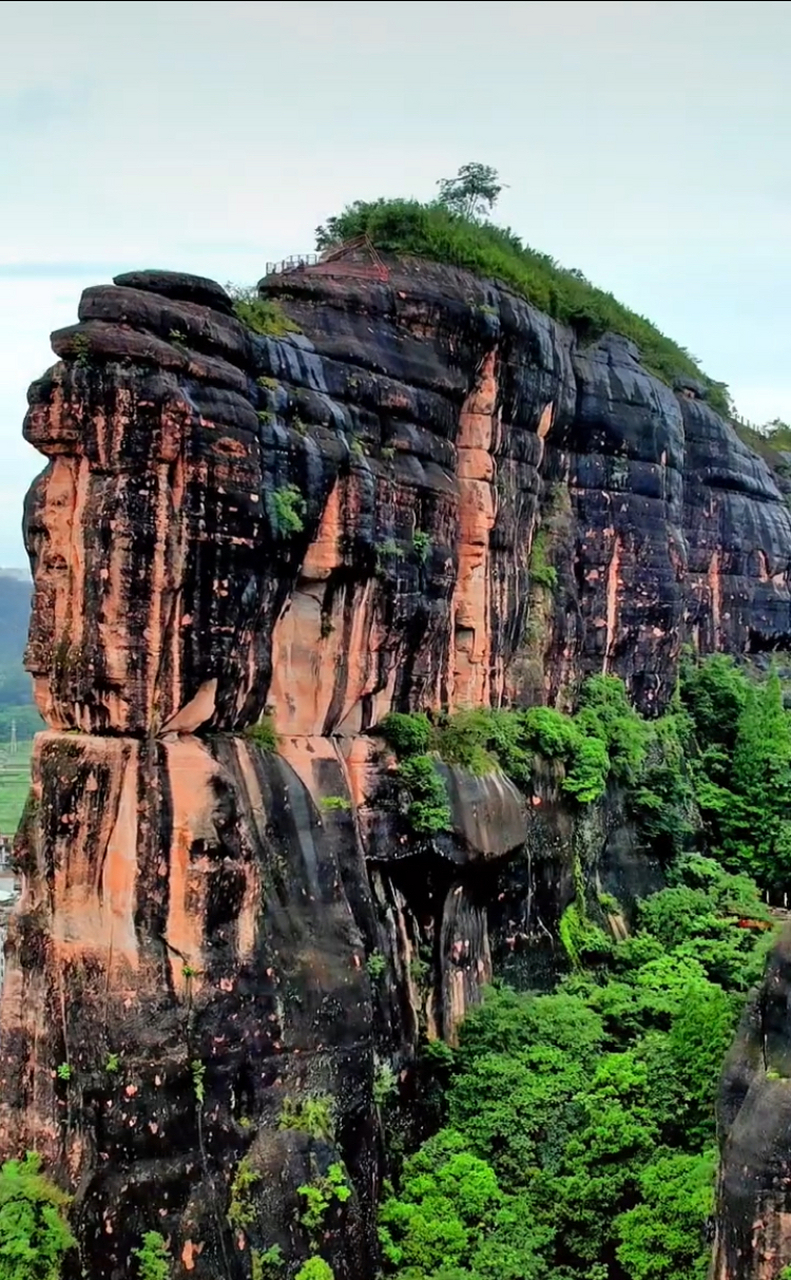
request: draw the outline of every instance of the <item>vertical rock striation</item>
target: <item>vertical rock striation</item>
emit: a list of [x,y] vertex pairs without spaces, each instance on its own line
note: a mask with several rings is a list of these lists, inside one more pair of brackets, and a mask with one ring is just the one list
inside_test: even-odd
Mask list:
[[[621,675],[644,710],[668,701],[682,643],[736,651],[767,649],[789,640],[791,519],[767,468],[690,388],[677,395],[642,369],[632,345],[612,335],[589,347],[508,292],[452,269],[408,261],[392,263],[388,282],[306,271],[266,280],[260,334],[239,323],[227,294],[211,281],[164,272],[136,272],[83,293],[77,325],[52,335],[59,362],[31,388],[25,435],[49,460],[27,499],[26,532],[35,585],[27,664],[48,729],[37,739],[30,801],[16,842],[25,888],[9,937],[0,1047],[0,1155],[35,1146],[75,1191],[83,1262],[108,1280],[127,1276],[143,1230],[157,1228],[170,1241],[176,1278],[250,1280],[261,1254],[276,1243],[291,1260],[309,1252],[298,1188],[340,1162],[352,1194],[329,1205],[322,1247],[340,1280],[364,1280],[376,1270],[374,1212],[382,1163],[374,1078],[383,1063],[407,1067],[419,1032],[449,1036],[485,981],[553,922],[570,896],[570,822],[551,777],[537,780],[531,806],[506,781],[447,770],[454,831],[434,841],[410,842],[388,803],[389,758],[371,731],[387,711],[570,700],[580,677],[597,670]],[[606,859],[619,819],[605,813],[590,837]],[[266,738],[270,715],[280,739],[276,754]]]

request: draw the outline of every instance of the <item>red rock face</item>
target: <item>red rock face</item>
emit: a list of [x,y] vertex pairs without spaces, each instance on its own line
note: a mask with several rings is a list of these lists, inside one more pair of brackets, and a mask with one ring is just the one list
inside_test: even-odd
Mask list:
[[[668,700],[681,643],[735,650],[766,648],[789,638],[788,552],[791,521],[767,469],[702,401],[676,396],[642,369],[630,344],[611,337],[588,349],[516,297],[451,269],[403,262],[385,283],[308,272],[269,281],[264,291],[282,310],[267,336],[245,329],[217,284],[167,273],[137,273],[83,294],[79,325],[52,335],[60,362],[32,387],[24,434],[49,460],[29,495],[25,528],[36,582],[27,661],[48,731],[37,740],[31,801],[16,844],[26,886],[9,938],[0,1048],[0,1156],[34,1146],[76,1192],[82,1253],[101,1277],[122,1280],[144,1229],[160,1229],[170,1242],[177,1276],[251,1278],[254,1253],[278,1243],[290,1259],[308,1252],[297,1187],[341,1159],[354,1195],[327,1218],[324,1251],[340,1280],[366,1280],[376,1269],[374,1209],[380,1176],[380,1133],[372,1086],[378,1063],[408,1066],[418,1031],[449,1036],[484,982],[547,931],[570,897],[569,820],[547,778],[530,813],[513,787],[448,771],[455,831],[435,844],[412,845],[380,802],[388,768],[367,732],[387,711],[571,699],[580,677],[595,670],[620,674],[645,709]],[[243,1157],[258,1176],[249,1223],[241,1228],[232,1211],[234,1176]],[[331,1100],[331,1124],[296,1128],[285,1123],[307,1096]],[[246,732],[269,706],[282,742],[274,756]],[[384,956],[387,974],[372,982],[366,959]]]

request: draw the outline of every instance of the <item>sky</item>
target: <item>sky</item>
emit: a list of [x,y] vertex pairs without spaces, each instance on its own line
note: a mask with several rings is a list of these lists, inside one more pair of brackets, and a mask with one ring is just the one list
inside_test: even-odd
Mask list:
[[708,374],[729,383],[738,411],[752,422],[791,417],[791,367],[786,342],[791,294],[791,78],[791,2],[549,0],[545,2],[253,2],[0,2],[0,566],[25,564],[20,527],[23,492],[44,461],[20,438],[27,385],[53,362],[47,335],[74,320],[81,290],[126,269],[159,266],[247,284],[262,277],[267,261],[312,249],[314,227],[351,200],[390,194],[432,198],[436,182],[470,160],[495,166],[506,184],[496,216],[566,266],[576,266],[692,351]]

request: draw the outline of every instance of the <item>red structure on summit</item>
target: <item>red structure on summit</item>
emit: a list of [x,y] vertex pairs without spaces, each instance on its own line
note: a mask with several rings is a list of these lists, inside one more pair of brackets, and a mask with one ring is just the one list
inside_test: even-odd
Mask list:
[[294,255],[281,261],[267,263],[266,277],[296,272],[313,275],[355,276],[387,283],[389,279],[389,271],[368,236],[361,236],[318,254]]

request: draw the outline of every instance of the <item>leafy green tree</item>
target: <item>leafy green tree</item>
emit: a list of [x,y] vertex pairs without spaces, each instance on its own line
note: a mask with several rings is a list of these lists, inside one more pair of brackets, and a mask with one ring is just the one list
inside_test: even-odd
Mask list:
[[380,1235],[385,1261],[404,1280],[543,1280],[541,1249],[551,1241],[552,1229],[534,1223],[529,1205],[503,1193],[493,1169],[484,1161],[470,1153],[462,1136],[452,1130],[442,1130],[405,1163],[400,1196],[387,1199],[380,1212]]
[[440,179],[437,184],[440,190],[439,203],[453,213],[472,221],[477,221],[491,212],[503,188],[496,170],[490,166],[475,162],[471,162],[461,166],[455,177],[448,179]]
[[335,1280],[334,1272],[327,1262],[316,1254],[308,1259],[306,1261],[295,1275],[294,1280]]
[[708,1251],[704,1243],[702,1225],[713,1210],[716,1154],[710,1150],[697,1155],[674,1154],[660,1157],[645,1168],[640,1179],[642,1202],[619,1216],[615,1223],[616,1233],[620,1240],[617,1256],[630,1280],[705,1280],[709,1263]]
[[133,1251],[138,1261],[139,1274],[140,1280],[168,1280],[171,1273],[171,1257],[164,1239],[160,1232],[150,1231],[144,1234],[141,1246]]
[[739,720],[748,696],[749,684],[743,672],[736,665],[732,658],[716,654],[700,664],[688,658],[682,663],[680,680],[682,701],[691,713],[695,732],[702,747],[714,746],[731,755],[735,744]]
[[485,1162],[470,1154],[462,1136],[450,1130],[442,1130],[405,1163],[400,1196],[386,1201],[380,1213],[380,1235],[384,1254],[389,1262],[400,1268],[417,1268],[419,1274],[429,1275],[445,1265],[466,1266],[483,1230],[492,1225],[495,1214],[503,1199],[494,1171]]
[[690,987],[682,1004],[673,1019],[669,1036],[669,1050],[676,1069],[676,1077],[686,1098],[684,1123],[685,1145],[695,1151],[715,1141],[714,1107],[721,1066],[734,1034],[737,1015],[737,1005],[733,998],[715,983],[708,982],[704,985]]
[[28,1153],[23,1160],[9,1160],[0,1169],[0,1280],[59,1280],[64,1256],[76,1243],[67,1223],[65,1214],[71,1199],[40,1172],[40,1157],[34,1153]]

